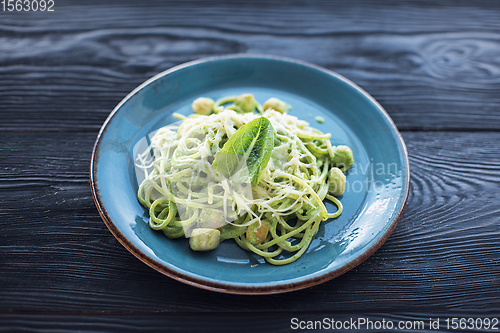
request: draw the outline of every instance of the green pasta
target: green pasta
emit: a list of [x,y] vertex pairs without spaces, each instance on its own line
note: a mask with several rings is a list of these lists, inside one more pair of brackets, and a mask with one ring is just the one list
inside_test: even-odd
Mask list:
[[[329,133],[325,134],[311,126],[306,122],[286,113],[289,105],[275,98],[270,99],[262,106],[249,94],[225,97],[215,102],[207,97],[199,98],[193,103],[193,110],[198,113],[187,117],[175,114],[182,121],[159,129],[152,137],[150,147],[136,156],[136,166],[143,170],[145,178],[139,186],[138,201],[149,210],[150,228],[162,231],[169,238],[190,237],[190,247],[196,251],[213,249],[223,240],[234,239],[239,246],[261,256],[268,262],[275,265],[288,264],[298,259],[308,248],[322,221],[337,218],[342,212],[342,203],[335,197],[342,195],[345,188],[345,173],[353,163],[352,151],[346,146],[332,146]],[[337,206],[336,212],[328,212],[323,200],[328,200]]]

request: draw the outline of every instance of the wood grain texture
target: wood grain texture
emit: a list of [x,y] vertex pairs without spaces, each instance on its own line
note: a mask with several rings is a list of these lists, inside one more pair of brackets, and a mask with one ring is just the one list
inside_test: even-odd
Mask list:
[[273,1],[221,2],[193,1],[171,2],[148,1],[142,2],[91,2],[58,2],[57,11],[50,13],[33,12],[3,13],[0,25],[0,105],[2,112],[1,131],[96,131],[116,104],[138,85],[154,75],[175,65],[201,57],[243,52],[286,56],[311,62],[338,72],[357,83],[374,96],[388,111],[401,130],[449,129],[454,130],[500,130],[500,59],[500,36],[499,5],[494,3],[442,2],[385,2],[377,5],[365,0],[346,3],[318,1]]
[[160,274],[146,266],[125,250],[108,231],[98,215],[91,197],[88,181],[88,163],[95,133],[0,133],[0,214],[0,313],[32,312],[68,313],[81,311],[111,313],[223,313],[227,312],[244,313],[255,311],[286,313],[344,313],[409,312],[429,315],[436,311],[467,314],[499,312],[500,265],[498,261],[500,226],[500,162],[499,133],[428,133],[404,133],[411,160],[412,181],[411,194],[403,217],[392,236],[372,257],[348,273],[324,284],[305,290],[279,295],[249,297],[217,294],[184,285]]

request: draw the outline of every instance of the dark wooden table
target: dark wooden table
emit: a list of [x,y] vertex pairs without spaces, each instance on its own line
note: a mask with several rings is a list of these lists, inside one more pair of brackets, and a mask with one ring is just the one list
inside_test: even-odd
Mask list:
[[[447,331],[446,318],[500,318],[500,2],[496,1],[276,1],[83,1],[55,0],[54,12],[0,12],[0,332],[93,332],[97,331],[136,332],[176,331],[181,332],[292,332],[292,318],[308,320],[368,318],[373,321],[424,321],[426,327],[415,331],[430,331],[429,318],[441,320],[439,330]],[[135,258],[111,235],[96,210],[89,187],[90,154],[98,131],[111,110],[130,91],[150,77],[177,64],[207,56],[244,52],[297,58],[334,70],[360,85],[386,108],[404,137],[411,160],[411,193],[404,215],[388,241],[368,260],[344,275],[311,289],[271,296],[241,296],[218,294],[185,285],[158,273]],[[364,326],[356,331],[371,331]]]

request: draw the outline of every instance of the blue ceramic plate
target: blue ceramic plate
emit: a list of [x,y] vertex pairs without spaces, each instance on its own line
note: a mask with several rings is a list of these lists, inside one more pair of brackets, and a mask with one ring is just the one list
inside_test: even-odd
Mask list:
[[[409,163],[404,143],[394,124],[382,107],[369,95],[353,83],[337,74],[314,65],[295,60],[266,56],[236,55],[204,59],[180,65],[158,75],[143,84],[127,96],[112,112],[101,129],[94,148],[91,165],[91,184],[95,202],[104,221],[114,236],[133,254],[148,265],[174,279],[202,288],[222,292],[240,294],[260,294],[277,293],[301,289],[324,282],[346,272],[367,258],[380,247],[394,229],[403,212],[409,192]],[[172,112],[191,114],[190,104],[200,95],[214,98],[251,92],[261,103],[270,97],[277,97],[292,105],[291,114],[309,122],[322,131],[332,133],[331,143],[349,145],[354,152],[355,164],[348,174],[346,191],[341,200],[344,206],[343,214],[336,220],[324,222],[307,251],[299,260],[285,266],[275,266],[265,263],[261,258],[239,248],[233,240],[223,242],[216,250],[204,253],[190,251],[187,239],[169,240],[163,233],[149,229],[147,213],[135,198],[138,187],[134,168],[133,155],[134,145],[149,133],[173,121]],[[318,115],[326,120],[320,124],[314,120]]]

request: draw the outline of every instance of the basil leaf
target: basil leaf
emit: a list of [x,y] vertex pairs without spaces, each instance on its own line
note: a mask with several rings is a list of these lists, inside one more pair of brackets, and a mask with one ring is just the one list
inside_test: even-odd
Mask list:
[[274,130],[270,121],[264,117],[260,117],[249,122],[241,127],[233,134],[216,155],[213,164],[214,168],[231,180],[256,185],[259,183],[262,172],[269,162],[274,145]]

